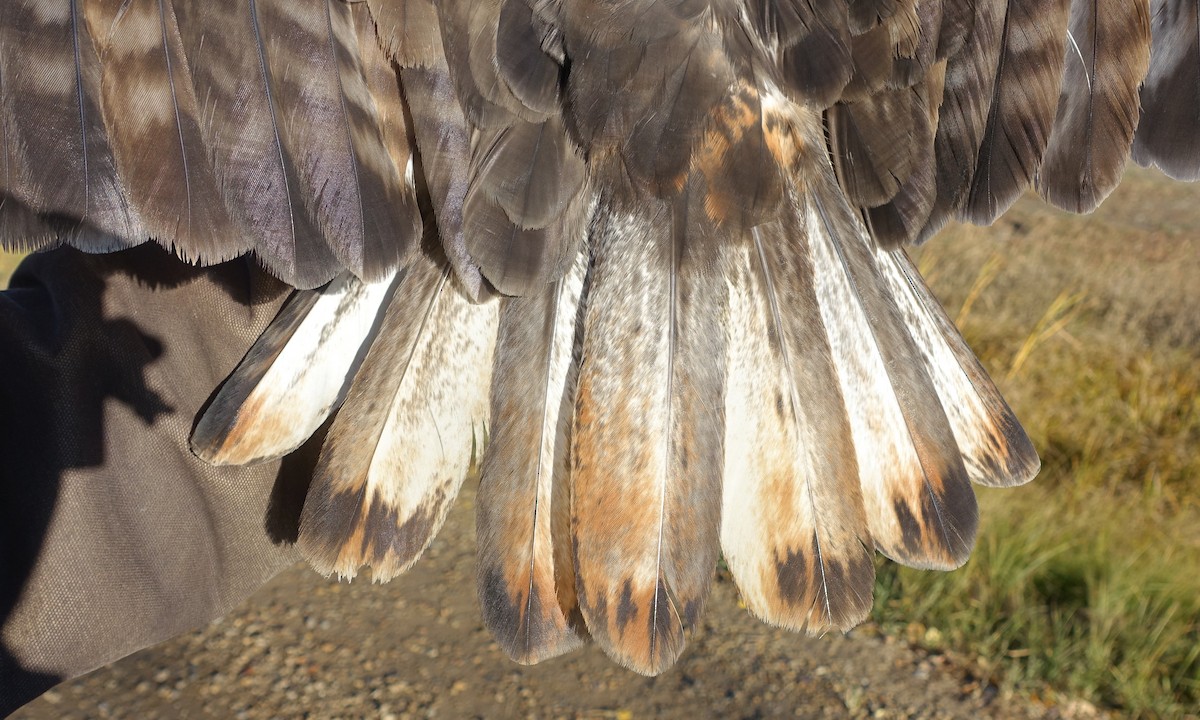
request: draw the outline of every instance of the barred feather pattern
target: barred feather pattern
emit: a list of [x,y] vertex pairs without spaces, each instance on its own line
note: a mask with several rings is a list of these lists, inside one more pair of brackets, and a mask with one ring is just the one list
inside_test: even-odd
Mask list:
[[252,250],[270,271],[299,288],[317,288],[345,269],[372,281],[394,271],[415,246],[421,230],[405,135],[389,131],[403,115],[393,70],[390,90],[377,76],[384,56],[366,7],[333,0],[200,2],[196,0],[57,0],[5,4],[0,54],[5,171],[0,176],[0,243],[26,248],[64,241],[98,253],[154,239],[189,261],[219,262]]
[[1150,20],[1147,0],[1073,0],[1065,54],[1063,83],[1056,116],[1038,183],[1038,190],[1044,198],[1065,210],[1081,213],[1093,211],[1118,184],[1128,158],[1138,120],[1140,106],[1138,92],[1149,68],[1150,52]]
[[1062,78],[1065,37],[1063,30],[1070,0],[1009,0],[1001,23],[1000,52],[990,109],[965,206],[961,209],[961,217],[977,224],[989,224],[1010,206],[1031,183],[1040,167],[1054,120]]
[[988,223],[1031,184],[1064,208],[1087,211],[1111,189],[1128,155],[1182,177],[1200,176],[1198,11],[1193,0],[446,0],[13,0],[0,5],[0,243],[25,249],[67,242],[92,252],[154,240],[203,263],[253,251],[268,270],[300,289],[197,422],[192,447],[211,462],[247,463],[280,456],[323,425],[329,428],[300,521],[299,549],[321,572],[389,578],[409,567],[432,539],[470,468],[481,461],[479,591],[487,625],[514,659],[537,663],[593,639],[617,662],[656,675],[677,660],[704,607],[718,553],[723,551],[749,609],[767,622],[812,632],[849,628],[870,610],[874,551],[914,567],[951,569],[968,557],[979,517],[971,485],[1016,486],[1036,474],[1039,459],[1017,420],[898,245],[927,238],[951,218]]

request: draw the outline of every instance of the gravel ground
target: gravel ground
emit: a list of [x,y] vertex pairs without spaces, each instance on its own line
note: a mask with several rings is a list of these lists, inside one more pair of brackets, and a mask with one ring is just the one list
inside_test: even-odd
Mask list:
[[1086,705],[1049,707],[1007,694],[973,676],[965,664],[917,651],[866,626],[846,636],[808,638],[763,626],[739,607],[732,582],[718,580],[706,617],[678,665],[658,678],[644,678],[614,665],[594,646],[533,668],[516,665],[503,656],[480,622],[474,584],[473,493],[465,491],[438,539],[413,570],[388,585],[338,584],[300,566],[284,572],[232,614],[194,633],[150,649],[56,689],[19,711],[13,718],[276,718],[378,717],[755,718],[777,717],[844,718],[1022,718],[1094,716]]

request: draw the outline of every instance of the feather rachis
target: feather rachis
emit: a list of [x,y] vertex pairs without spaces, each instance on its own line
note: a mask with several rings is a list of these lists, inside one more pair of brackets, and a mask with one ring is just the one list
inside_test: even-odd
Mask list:
[[582,256],[566,277],[539,296],[506,299],[501,316],[492,391],[492,427],[483,463],[477,507],[479,591],[485,622],[510,657],[522,663],[535,663],[579,646],[568,529],[561,520],[570,513],[569,463],[570,421],[574,414],[574,385],[578,357],[577,318],[582,308],[585,263]]
[[623,214],[600,210],[604,218],[594,234],[596,262],[589,294],[573,441],[573,533],[579,603],[592,637],[617,661],[644,674],[657,674],[672,664],[684,647],[686,630],[698,620],[716,563],[719,499],[723,364],[713,367],[712,358],[723,356],[723,333],[713,319],[723,317],[723,300],[702,245],[680,246],[688,216],[683,208],[654,203],[654,211]]
[[452,282],[448,268],[421,255],[410,267],[404,285],[393,298],[376,339],[353,382],[344,405],[326,437],[301,518],[299,548],[317,569],[351,578],[362,565],[371,565],[375,579],[387,579],[405,570],[419,556],[439,528],[469,467],[477,428],[487,420],[487,402],[495,340],[496,303],[473,305]]

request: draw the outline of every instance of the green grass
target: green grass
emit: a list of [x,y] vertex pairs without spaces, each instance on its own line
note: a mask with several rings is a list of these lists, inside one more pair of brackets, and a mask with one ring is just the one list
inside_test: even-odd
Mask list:
[[1182,717],[1200,707],[1200,400],[1200,282],[1200,209],[1195,187],[1186,201],[1154,174],[1138,170],[1105,208],[1089,219],[1067,218],[1026,198],[994,234],[964,227],[951,230],[917,254],[919,264],[1022,420],[1043,458],[1043,471],[1031,485],[1018,489],[980,491],[981,533],[973,558],[954,573],[919,572],[881,563],[874,618],[895,633],[911,623],[921,632],[908,632],[924,644],[974,653],[984,668],[1008,685],[1040,692],[1044,686],[1138,717]]

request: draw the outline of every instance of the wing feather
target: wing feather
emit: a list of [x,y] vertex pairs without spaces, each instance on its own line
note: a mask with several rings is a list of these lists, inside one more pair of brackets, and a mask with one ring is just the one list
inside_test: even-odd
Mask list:
[[[18,202],[66,232],[66,238],[95,253],[125,248],[147,239],[141,220],[119,180],[99,100],[101,79],[100,60],[88,29],[83,6],[76,0],[47,3],[34,0],[13,0],[0,9],[0,63],[4,68],[5,92],[0,102],[6,105],[9,167],[1,190],[6,203]],[[2,238],[5,246],[32,244],[29,238]],[[14,230],[28,225],[25,220],[12,226]]]
[[1040,167],[1053,124],[1062,80],[1066,22],[1069,0],[1007,0],[1000,27],[1000,58],[996,68],[990,108],[965,205],[960,212],[961,217],[977,224],[989,224],[1010,206],[1030,184]]
[[1150,48],[1150,26],[1148,0],[1073,0],[1064,63],[1064,75],[1057,113],[1038,182],[1038,190],[1045,199],[1066,210],[1079,213],[1091,212],[1119,183],[1125,167],[1138,123],[1139,107],[1138,90],[1149,68]]
[[1152,40],[1149,70],[1141,89],[1141,116],[1133,148],[1134,160],[1144,166],[1156,165],[1173,178],[1192,181],[1200,179],[1200,134],[1194,130],[1200,123],[1200,7],[1188,0],[1151,0]]
[[[225,260],[243,253],[253,245],[252,238],[228,213],[200,133],[198,107],[173,5],[165,0],[134,3],[85,2],[89,31],[103,60],[99,96],[116,161],[116,167],[143,221],[145,233],[169,245],[185,259]],[[149,146],[158,152],[146,152]]]

